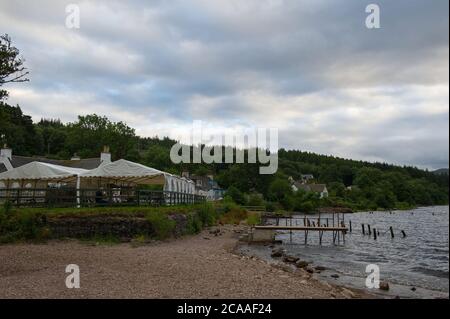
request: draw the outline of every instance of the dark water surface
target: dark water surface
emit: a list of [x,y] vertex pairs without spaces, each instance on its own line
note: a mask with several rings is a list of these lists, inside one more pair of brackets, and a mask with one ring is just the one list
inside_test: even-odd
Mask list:
[[[389,281],[391,288],[387,294],[408,297],[448,297],[449,287],[449,206],[434,206],[405,211],[381,212],[364,212],[345,215],[346,226],[351,219],[353,231],[345,236],[345,244],[341,241],[340,245],[333,245],[331,233],[324,233],[322,246],[319,245],[318,233],[314,232],[308,235],[308,245],[304,246],[304,232],[294,232],[292,244],[288,233],[279,233],[276,238],[284,241],[282,245],[289,254],[297,256],[304,260],[310,261],[315,265],[325,266],[328,270],[317,276],[321,278],[357,288],[365,289],[366,267],[369,263],[379,265],[381,280]],[[362,223],[369,224],[380,232],[379,237],[375,241],[372,236],[362,235]],[[269,248],[265,247],[250,246],[249,251],[267,258]],[[390,225],[394,230],[395,237],[391,238],[389,230]],[[339,274],[339,279],[330,279],[330,274]],[[403,238],[400,231],[405,230],[407,237]],[[321,218],[326,217],[322,213]]]

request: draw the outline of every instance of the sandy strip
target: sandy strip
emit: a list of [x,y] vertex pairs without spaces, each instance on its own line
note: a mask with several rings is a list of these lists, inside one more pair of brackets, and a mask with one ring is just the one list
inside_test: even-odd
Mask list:
[[[232,252],[238,237],[232,226],[223,226],[221,236],[215,236],[205,231],[201,234],[171,241],[152,243],[134,247],[130,244],[104,245],[92,245],[76,241],[52,241],[46,244],[17,244],[0,246],[0,298],[360,298],[369,296],[356,291],[334,286],[313,279],[304,271],[293,273],[274,267],[263,261],[237,255]],[[78,264],[81,272],[81,289],[68,289],[65,285],[66,274],[65,267],[69,264]]]

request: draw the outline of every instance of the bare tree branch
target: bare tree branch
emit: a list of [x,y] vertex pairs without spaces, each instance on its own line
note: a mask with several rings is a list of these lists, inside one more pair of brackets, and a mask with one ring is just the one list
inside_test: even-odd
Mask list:
[[[27,82],[30,80],[26,77],[29,73],[25,67],[23,66],[24,60],[23,58],[19,57],[19,50],[11,45],[11,39],[8,34],[0,36],[0,87],[7,83],[18,83]],[[7,93],[5,90],[1,90],[0,99],[7,97]]]

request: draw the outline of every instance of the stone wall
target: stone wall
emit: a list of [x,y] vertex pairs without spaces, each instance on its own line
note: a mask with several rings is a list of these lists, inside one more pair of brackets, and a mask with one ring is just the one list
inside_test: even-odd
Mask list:
[[[52,218],[47,218],[45,225],[49,228],[52,238],[86,238],[98,236],[113,236],[122,239],[130,239],[138,235],[142,235],[151,236],[155,235],[155,230],[150,221],[143,216],[136,215],[130,216],[118,214],[119,215],[75,216],[60,216]],[[187,226],[187,217],[182,214],[169,214],[167,217],[175,221],[175,225],[172,236],[178,237],[184,234]]]

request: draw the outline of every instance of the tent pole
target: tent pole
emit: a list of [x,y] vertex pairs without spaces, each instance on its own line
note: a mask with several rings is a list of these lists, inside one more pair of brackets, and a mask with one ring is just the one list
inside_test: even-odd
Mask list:
[[76,184],[76,194],[77,198],[76,200],[77,204],[77,208],[80,208],[81,207],[80,202],[81,204],[80,197],[80,177],[78,174]]

